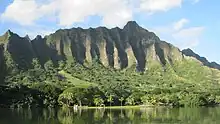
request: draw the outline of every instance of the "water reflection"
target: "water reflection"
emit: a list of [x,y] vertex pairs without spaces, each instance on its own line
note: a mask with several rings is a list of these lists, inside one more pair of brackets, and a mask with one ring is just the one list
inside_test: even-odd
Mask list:
[[220,107],[210,108],[203,108],[152,108],[130,109],[80,109],[76,110],[67,108],[53,109],[11,109],[13,110],[5,109],[0,109],[0,124],[149,124],[158,124],[162,123],[169,124],[220,124]]

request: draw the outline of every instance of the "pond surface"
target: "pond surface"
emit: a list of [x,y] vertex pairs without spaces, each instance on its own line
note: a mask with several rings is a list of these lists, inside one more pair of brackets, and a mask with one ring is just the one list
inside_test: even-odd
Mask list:
[[210,108],[205,107],[203,108],[152,108],[130,109],[89,109],[85,110],[61,109],[0,109],[0,124],[220,124],[220,107],[216,107]]

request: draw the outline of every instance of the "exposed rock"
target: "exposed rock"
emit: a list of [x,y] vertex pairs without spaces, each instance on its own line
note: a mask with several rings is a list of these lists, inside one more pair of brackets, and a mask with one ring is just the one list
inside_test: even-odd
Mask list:
[[89,66],[95,61],[101,62],[104,66],[119,69],[129,68],[135,66],[136,66],[139,71],[144,71],[152,63],[158,63],[164,66],[167,64],[171,65],[177,61],[184,59],[183,53],[186,55],[195,57],[201,61],[207,66],[220,69],[220,66],[216,63],[209,63],[206,59],[199,57],[195,54],[191,54],[185,50],[182,52],[176,47],[164,41],[161,41],[154,33],[147,30],[141,27],[134,21],[130,21],[125,25],[123,29],[118,28],[118,27],[110,29],[103,27],[84,29],[81,28],[63,29],[58,30],[54,33],[44,37],[43,39],[39,34],[36,38],[31,41],[28,36],[24,37],[20,37],[16,34],[8,30],[4,35],[0,37],[0,43],[5,45],[5,49],[11,53],[13,58],[20,66],[25,68],[30,66],[31,61],[35,57],[39,59],[42,65],[49,60],[52,60],[55,64],[60,60],[65,60],[74,59],[78,62],[87,66]]
[[[94,61],[100,61],[104,66],[108,66],[113,67],[120,69],[131,67],[134,64],[136,64],[138,70],[143,71],[145,70],[147,62],[146,59],[152,59],[157,61],[164,65],[167,63],[171,63],[175,60],[179,60],[183,57],[179,49],[165,42],[160,41],[160,39],[153,33],[148,31],[141,27],[134,21],[130,21],[125,25],[123,29],[117,28],[108,29],[104,27],[92,28],[87,29],[77,28],[59,30],[53,34],[49,35],[46,39],[47,43],[51,49],[57,50],[57,54],[63,56],[73,56],[79,63],[83,64],[86,62],[90,63]],[[148,52],[152,53],[152,57],[149,58]],[[179,57],[174,59],[171,57]]]
[[4,74],[4,64],[5,66],[4,61],[4,45],[2,44],[0,44],[0,82],[3,82]]
[[35,54],[35,58],[36,57],[40,60],[41,64],[43,64],[50,59],[50,50],[47,44],[46,43],[46,39],[41,37],[39,34],[37,37],[36,35],[36,38],[31,41],[32,47]]
[[29,39],[26,38],[28,37],[21,37],[14,33],[9,30],[4,34],[4,35],[0,37],[0,44],[1,42],[4,46],[5,50],[7,50],[11,55],[14,61],[17,63],[19,68],[26,69],[30,67],[31,65],[32,60],[34,56],[34,53]]

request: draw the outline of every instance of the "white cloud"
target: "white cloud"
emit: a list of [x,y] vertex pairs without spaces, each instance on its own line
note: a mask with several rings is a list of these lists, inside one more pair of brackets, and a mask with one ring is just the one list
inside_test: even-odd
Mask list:
[[151,14],[157,12],[163,11],[167,11],[173,8],[177,7],[181,7],[181,5],[183,1],[184,0],[141,0],[140,7],[141,10],[144,11],[151,13]]
[[88,17],[93,15],[97,15],[101,17],[102,19],[102,23],[103,25],[111,27],[116,26],[123,26],[127,21],[132,20],[132,14],[133,16],[132,10],[128,7],[130,7],[128,0],[107,0],[109,1],[103,0],[49,0],[46,2],[39,1],[35,0],[14,0],[6,9],[4,13],[0,16],[4,19],[7,20],[12,20],[17,22],[22,25],[29,25],[34,24],[35,21],[46,16],[53,15],[58,21],[61,26],[70,26],[74,23],[78,22],[82,22]]
[[122,27],[127,21],[132,20],[134,14],[137,14],[142,12],[146,13],[151,14],[162,11],[167,11],[173,8],[181,7],[183,0],[15,0],[6,8],[5,13],[1,14],[1,18],[8,21],[14,21],[22,25],[32,25],[40,19],[44,19],[48,16],[55,18],[60,26],[63,27],[67,26],[71,26],[75,23],[79,22],[83,22],[90,16],[96,15],[101,17],[101,24],[109,27],[113,27],[117,26]]
[[22,25],[31,25],[35,23],[33,22],[40,18],[46,15],[50,11],[43,6],[39,6],[37,2],[34,0],[15,0],[6,8],[5,12],[1,15],[1,19],[9,21],[15,21]]
[[184,18],[174,23],[173,26],[175,30],[181,30],[179,29],[183,28],[184,25],[190,22],[188,21],[190,20],[188,20]]
[[80,0],[82,1],[76,0],[61,0],[63,1],[59,3],[60,7],[58,8],[59,14],[60,25],[65,25],[69,26],[72,25],[73,22],[82,22],[84,21],[86,17],[93,15],[99,15],[101,18],[102,16],[102,24],[109,27],[118,26],[123,26],[127,21],[132,19],[132,11],[129,9],[128,4],[126,1],[127,0],[113,0],[109,1],[101,0]]
[[178,38],[176,39],[181,38],[185,38],[186,35],[188,39],[189,38],[193,38],[192,37],[200,35],[204,29],[204,27],[193,27],[184,29],[178,31],[177,33],[173,34],[174,38]]
[[[10,5],[6,7],[5,11],[0,15],[1,20],[8,21],[12,21],[16,22],[21,25],[29,27],[35,25],[42,25],[37,23],[42,20],[48,22],[52,21],[62,28],[67,27],[71,27],[75,23],[82,23],[86,20],[91,16],[98,16],[101,18],[100,22],[102,26],[106,26],[109,28],[116,27],[114,26],[122,27],[128,22],[126,21],[132,20],[134,14],[146,13],[151,14],[158,12],[167,11],[173,8],[181,7],[182,3],[187,0],[18,0],[14,0]],[[182,28],[189,20],[183,19],[173,25],[176,30]],[[195,1],[193,2],[198,2],[198,0],[188,0],[190,2]]]
[[176,41],[180,41],[179,42],[178,44],[181,45],[182,48],[191,48],[197,46],[199,43],[199,39],[204,30],[204,27],[192,27],[188,28],[182,29],[172,34],[172,36]]
[[[37,7],[35,1],[24,1],[14,0],[16,1],[12,1],[14,2],[8,6],[5,11],[1,16],[1,18],[7,20],[11,20],[16,21],[23,25],[29,25],[33,23],[33,21],[37,19],[38,17],[35,13]],[[19,10],[21,11],[18,11]]]
[[205,28],[205,27],[202,26],[198,27],[192,27],[184,28],[185,24],[189,23],[189,20],[188,20],[184,18],[182,19],[180,19],[180,20],[166,26],[162,26],[154,28],[153,30],[157,32],[160,37],[165,39],[166,40],[167,40],[173,44],[181,48],[181,49],[188,48],[197,47],[195,46],[199,45],[200,39],[201,36]]
[[199,2],[201,0],[191,0],[193,5],[194,4],[195,4]]
[[[104,25],[108,27],[113,27],[117,26],[121,27],[125,25],[128,21],[132,20],[133,16],[133,13],[130,7],[128,2],[126,0],[122,1],[124,0],[113,0],[110,2],[109,0],[107,4],[100,4],[100,6],[104,5],[106,5],[106,7],[102,6],[105,7],[102,9],[100,9],[100,13],[100,14],[103,18],[102,21],[102,25]],[[110,8],[108,7],[109,5],[114,8]],[[106,11],[104,8],[108,8],[109,9],[106,9]],[[108,1],[104,1],[105,3]],[[105,10],[104,11],[101,11],[101,10]]]

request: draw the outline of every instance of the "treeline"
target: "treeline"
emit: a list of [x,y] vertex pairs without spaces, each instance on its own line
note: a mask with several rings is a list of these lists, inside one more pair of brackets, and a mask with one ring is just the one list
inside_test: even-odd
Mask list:
[[26,70],[17,68],[16,63],[11,59],[10,54],[6,54],[6,68],[5,77],[0,89],[0,105],[6,107],[45,107],[68,106],[72,106],[76,104],[80,106],[101,106],[103,105],[108,106],[131,105],[154,105],[177,106],[202,106],[215,105],[220,102],[220,96],[219,71],[202,66],[198,63],[192,60],[185,60],[181,62],[176,62],[172,66],[168,64],[164,67],[159,64],[149,63],[148,70],[142,73],[136,72],[135,66],[125,70],[118,70],[104,67],[100,64],[96,62],[89,66],[81,65],[72,60],[66,61],[61,61],[57,64],[54,64],[51,60],[42,65],[37,59],[34,59],[32,63],[32,68],[26,69]]

